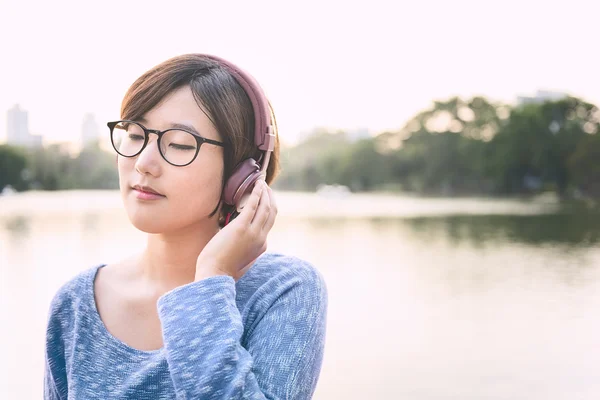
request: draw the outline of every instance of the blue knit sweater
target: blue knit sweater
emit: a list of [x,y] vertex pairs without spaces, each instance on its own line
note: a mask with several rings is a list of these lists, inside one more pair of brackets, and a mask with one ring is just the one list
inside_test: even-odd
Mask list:
[[159,298],[157,306],[162,328],[163,348],[151,352],[134,349],[110,334],[99,316],[94,298],[94,280],[101,265],[87,269],[62,286],[55,295],[50,306],[46,337],[46,366],[44,384],[44,397],[51,400],[134,399],[310,399],[315,389],[322,364],[326,330],[327,290],[322,276],[313,266],[297,258],[275,254],[263,254],[237,283],[230,276],[215,276],[175,288]]

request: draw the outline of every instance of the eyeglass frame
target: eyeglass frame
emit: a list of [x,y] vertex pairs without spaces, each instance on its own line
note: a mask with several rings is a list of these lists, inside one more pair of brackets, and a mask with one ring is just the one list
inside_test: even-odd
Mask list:
[[[205,143],[211,144],[225,148],[226,147],[224,143],[214,140],[205,138],[188,130],[181,128],[171,128],[161,131],[159,130],[149,129],[139,122],[131,120],[119,120],[106,123],[110,130],[110,135],[111,143],[115,151],[120,155],[124,157],[131,158],[138,156],[147,146],[149,139],[149,134],[153,133],[158,135],[157,144],[159,152],[164,160],[171,165],[179,167],[183,167],[189,165],[196,159],[202,144]],[[183,131],[192,135],[196,139],[197,145],[196,151],[191,161],[186,164],[180,165],[171,163],[164,155],[160,146],[162,137],[165,133],[174,130]],[[129,156],[123,154],[118,151],[113,138],[113,132],[115,127],[121,122],[132,123],[141,127],[144,132],[144,143],[139,151],[133,155]]]

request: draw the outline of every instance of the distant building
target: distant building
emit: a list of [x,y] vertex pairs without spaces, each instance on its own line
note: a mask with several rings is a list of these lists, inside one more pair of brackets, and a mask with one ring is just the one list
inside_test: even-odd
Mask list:
[[25,145],[28,141],[29,134],[28,119],[28,115],[27,111],[21,109],[18,104],[13,106],[13,108],[9,109],[7,113],[7,139],[8,143],[18,145]]
[[89,113],[84,116],[82,125],[81,136],[83,147],[91,143],[96,142],[100,139],[100,134],[99,130],[94,114]]
[[29,133],[28,118],[28,112],[24,110],[17,104],[7,111],[7,143],[18,146],[33,147],[38,147],[42,146],[42,137],[39,135],[32,135]]
[[550,91],[542,90],[538,90],[534,96],[519,96],[517,99],[517,105],[534,104],[539,104],[548,101],[557,101],[565,98],[569,96],[567,93],[561,92]]

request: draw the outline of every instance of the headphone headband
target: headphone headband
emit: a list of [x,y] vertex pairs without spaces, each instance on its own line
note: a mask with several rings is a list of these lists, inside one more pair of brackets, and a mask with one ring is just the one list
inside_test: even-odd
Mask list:
[[206,57],[216,61],[227,69],[234,77],[247,94],[250,99],[254,110],[255,122],[254,140],[257,147],[261,150],[268,152],[274,150],[275,140],[275,132],[274,134],[271,118],[271,113],[267,99],[262,89],[256,80],[249,74],[229,61],[213,55],[206,55]]
[[248,158],[237,165],[225,184],[222,197],[225,203],[236,207],[237,211],[241,210],[256,181],[260,179],[266,179],[266,171],[269,164],[271,153],[274,149],[276,137],[272,122],[272,116],[268,101],[262,89],[256,80],[249,74],[232,63],[219,57],[211,55],[203,55],[226,69],[236,80],[246,93],[250,100],[253,108],[255,121],[254,142],[258,149],[264,152],[264,156],[259,161],[252,158]]

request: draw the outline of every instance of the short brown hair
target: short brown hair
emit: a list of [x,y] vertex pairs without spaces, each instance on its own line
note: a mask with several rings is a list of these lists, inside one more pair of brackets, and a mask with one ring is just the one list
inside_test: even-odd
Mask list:
[[[237,165],[247,158],[259,159],[262,153],[254,143],[255,118],[252,104],[247,94],[228,70],[217,62],[201,54],[186,54],[171,58],[154,67],[142,75],[130,86],[123,99],[121,109],[121,119],[137,120],[157,105],[169,94],[180,87],[189,85],[198,105],[212,122],[225,145],[224,152],[224,171],[222,187]],[[266,181],[271,185],[279,171],[279,140],[273,109],[269,104],[276,136],[276,140],[266,173]]]

